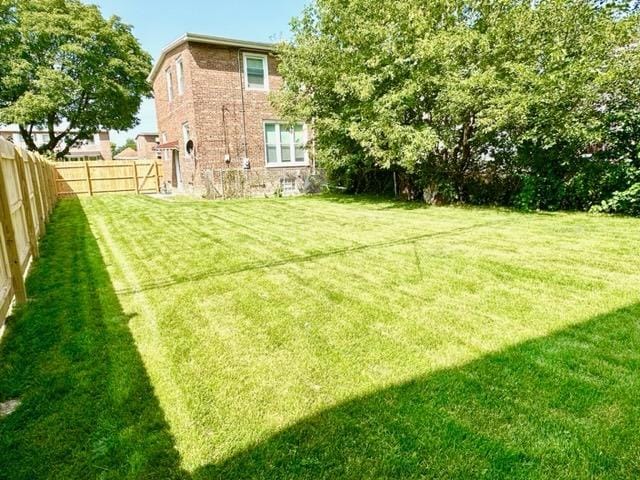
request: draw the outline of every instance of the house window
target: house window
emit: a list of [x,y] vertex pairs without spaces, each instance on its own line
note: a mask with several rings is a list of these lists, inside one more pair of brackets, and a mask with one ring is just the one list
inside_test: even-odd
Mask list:
[[[167,150],[160,150],[159,148],[158,153],[159,151],[158,158],[162,158],[165,162],[167,159]],[[167,134],[166,132],[162,132],[161,138],[162,144],[166,144],[168,139]]]
[[178,93],[180,96],[184,94],[184,68],[182,58],[177,58],[176,63],[177,79]]
[[170,68],[168,68],[165,73],[166,78],[167,88],[168,101],[171,102],[173,99],[173,84],[172,73]]
[[244,59],[245,85],[248,90],[269,90],[268,79],[268,64],[266,55],[254,54],[250,54],[244,53]]
[[190,133],[189,124],[185,122],[182,126],[183,141],[184,143],[185,155],[187,155],[187,143],[189,142],[190,138]]
[[268,122],[264,124],[265,134],[266,160],[267,166],[277,166],[296,165],[307,164],[305,145],[305,130],[303,124],[299,123],[289,127],[285,124],[274,122]]

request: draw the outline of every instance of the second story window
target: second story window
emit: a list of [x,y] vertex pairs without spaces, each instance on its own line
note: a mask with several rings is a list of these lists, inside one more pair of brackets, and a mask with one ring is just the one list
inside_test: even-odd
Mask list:
[[269,90],[268,79],[268,64],[266,55],[244,53],[244,73],[245,85],[248,90]]
[[182,58],[177,58],[176,63],[177,85],[179,95],[183,95],[184,93],[184,67]]
[[173,76],[170,68],[168,68],[165,72],[166,81],[167,85],[167,90],[168,100],[170,103],[173,99]]

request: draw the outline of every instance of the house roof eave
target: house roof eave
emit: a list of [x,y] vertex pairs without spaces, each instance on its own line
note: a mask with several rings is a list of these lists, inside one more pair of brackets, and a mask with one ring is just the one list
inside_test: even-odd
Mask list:
[[197,43],[232,47],[255,51],[268,52],[274,52],[277,44],[264,42],[256,42],[220,37],[191,33],[186,33],[172,42],[163,49],[160,55],[147,79],[152,84],[159,71],[168,53],[180,46],[186,43]]

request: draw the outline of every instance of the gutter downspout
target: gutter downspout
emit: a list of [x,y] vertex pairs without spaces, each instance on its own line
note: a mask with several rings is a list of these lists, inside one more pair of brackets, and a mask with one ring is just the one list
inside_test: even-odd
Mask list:
[[238,70],[240,82],[241,101],[241,105],[243,137],[243,148],[244,154],[243,163],[248,157],[247,133],[246,128],[245,103],[244,92],[244,87],[242,67],[241,58],[241,51],[242,50],[238,49]]

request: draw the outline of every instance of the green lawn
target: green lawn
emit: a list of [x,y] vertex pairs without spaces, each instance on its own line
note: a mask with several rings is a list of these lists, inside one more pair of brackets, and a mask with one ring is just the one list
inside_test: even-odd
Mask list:
[[27,285],[32,300],[15,314],[0,347],[0,402],[19,397],[23,405],[13,414],[0,420],[0,479],[152,478],[218,479],[366,479],[373,478],[638,479],[640,470],[640,220],[572,214],[525,214],[494,209],[430,208],[378,200],[331,197],[214,202],[109,196],[60,202]]

